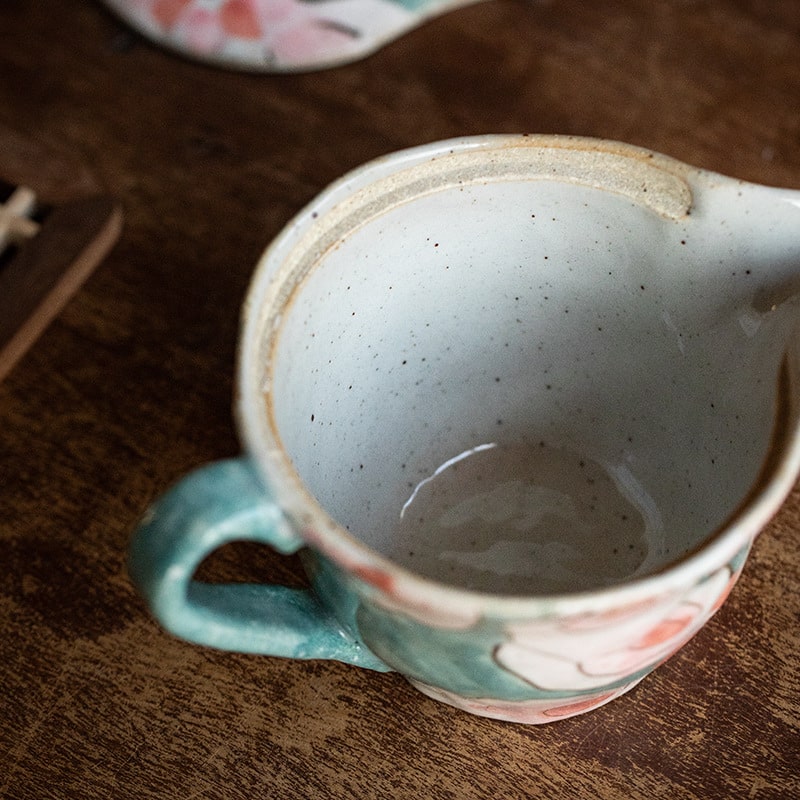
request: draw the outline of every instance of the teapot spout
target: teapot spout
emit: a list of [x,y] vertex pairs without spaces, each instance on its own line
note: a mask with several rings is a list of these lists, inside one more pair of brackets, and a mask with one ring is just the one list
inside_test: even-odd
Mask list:
[[701,223],[698,230],[704,241],[699,245],[710,277],[716,282],[719,293],[739,302],[745,301],[756,314],[768,314],[800,297],[800,192],[757,185],[699,173],[693,187],[694,201],[691,216],[699,216]]
[[754,310],[764,313],[770,312],[800,296],[800,192],[772,190],[766,193],[778,202],[774,219],[765,225],[762,241],[769,240],[770,244],[763,249],[764,269],[763,283],[756,292],[753,299]]

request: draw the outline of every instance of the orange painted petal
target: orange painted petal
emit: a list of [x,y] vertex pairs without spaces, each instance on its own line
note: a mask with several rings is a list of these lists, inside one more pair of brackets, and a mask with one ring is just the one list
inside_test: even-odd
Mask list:
[[258,39],[261,35],[261,27],[252,7],[248,0],[229,0],[220,8],[220,24],[227,33],[245,39]]
[[163,27],[168,28],[172,27],[191,0],[155,0],[152,7],[152,13],[154,17]]
[[646,649],[662,645],[670,641],[679,635],[690,626],[694,619],[693,615],[687,615],[682,617],[667,619],[662,621],[642,637],[633,647],[633,649]]
[[611,698],[614,694],[613,691],[590,697],[586,699],[568,704],[557,706],[546,710],[542,713],[548,717],[562,717],[575,715],[591,709],[602,704]]

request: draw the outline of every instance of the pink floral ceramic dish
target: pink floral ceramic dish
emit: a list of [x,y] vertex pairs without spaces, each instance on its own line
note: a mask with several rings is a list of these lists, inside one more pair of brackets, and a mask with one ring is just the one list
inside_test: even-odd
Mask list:
[[328,67],[362,58],[429,18],[456,7],[470,4],[477,0],[105,0],[106,4],[146,37],[186,55],[233,68],[269,72],[303,71]]

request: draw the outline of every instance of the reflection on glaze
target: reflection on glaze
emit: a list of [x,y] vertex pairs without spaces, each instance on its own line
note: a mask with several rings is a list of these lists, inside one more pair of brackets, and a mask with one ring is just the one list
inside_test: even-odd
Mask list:
[[654,501],[625,464],[608,467],[570,451],[538,442],[532,445],[485,443],[449,459],[416,486],[402,508],[394,535],[392,557],[420,574],[465,588],[504,593],[531,593],[573,591],[606,585],[640,573],[659,557],[663,540],[663,522]]

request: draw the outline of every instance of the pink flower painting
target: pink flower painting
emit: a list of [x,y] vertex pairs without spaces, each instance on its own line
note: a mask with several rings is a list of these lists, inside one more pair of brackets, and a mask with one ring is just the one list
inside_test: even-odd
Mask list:
[[[106,0],[107,4],[148,37],[192,56],[248,69],[283,70],[318,68],[359,58],[415,25],[422,13],[406,8],[402,0],[327,0],[323,3],[304,0]],[[437,0],[432,0],[431,5],[443,4]]]

